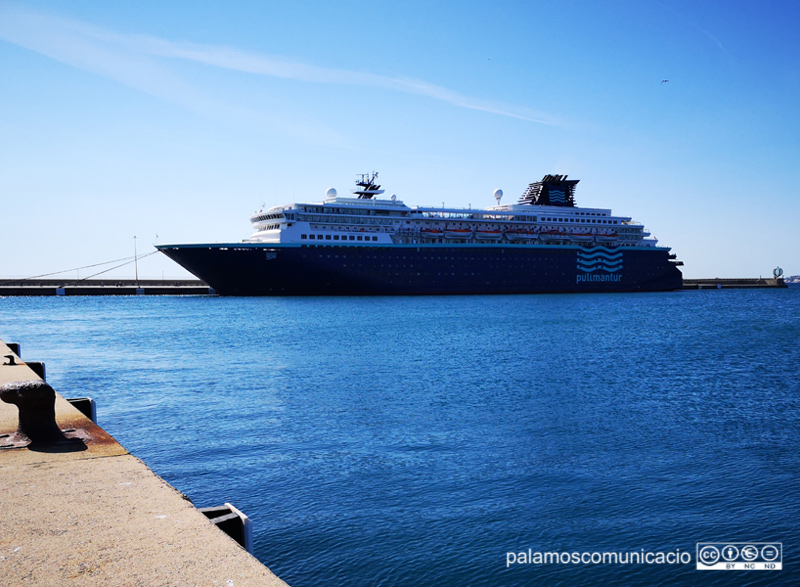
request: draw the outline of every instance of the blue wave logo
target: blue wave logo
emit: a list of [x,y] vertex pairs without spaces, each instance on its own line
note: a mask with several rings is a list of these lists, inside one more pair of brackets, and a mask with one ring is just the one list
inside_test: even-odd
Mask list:
[[549,198],[551,203],[555,202],[558,203],[565,203],[566,199],[564,190],[558,188],[550,187],[549,192]]
[[607,249],[598,247],[590,249],[579,250],[577,254],[577,269],[588,273],[600,270],[612,273],[622,270],[623,252],[621,251],[611,252]]

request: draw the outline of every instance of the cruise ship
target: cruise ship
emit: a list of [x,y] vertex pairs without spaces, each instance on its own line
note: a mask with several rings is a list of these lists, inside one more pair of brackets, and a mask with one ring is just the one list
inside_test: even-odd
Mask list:
[[577,207],[574,194],[579,180],[568,180],[566,175],[546,175],[526,188],[515,204],[501,204],[502,190],[494,190],[496,204],[485,209],[409,206],[394,195],[386,199],[374,173],[359,176],[351,195],[341,196],[331,187],[320,202],[281,205],[251,215],[254,233],[243,242],[216,244],[163,244],[156,248],[212,287],[220,295],[249,296],[313,295],[397,295],[668,291],[682,288],[681,263],[640,224],[629,217],[614,215],[610,209]]

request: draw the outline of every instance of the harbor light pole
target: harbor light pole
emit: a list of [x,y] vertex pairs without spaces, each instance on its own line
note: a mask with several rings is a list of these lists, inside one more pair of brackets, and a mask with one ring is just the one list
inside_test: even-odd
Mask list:
[[134,241],[134,247],[135,253],[134,257],[135,261],[135,274],[137,287],[139,286],[138,267],[138,258],[136,241],[137,237],[135,236],[133,237]]

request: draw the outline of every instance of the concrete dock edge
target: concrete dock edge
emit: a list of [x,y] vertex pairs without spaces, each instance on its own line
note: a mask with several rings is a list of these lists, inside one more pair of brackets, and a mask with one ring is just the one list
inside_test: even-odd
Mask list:
[[[60,395],[55,395],[55,422],[69,441],[32,444],[0,449],[0,471],[3,511],[0,517],[0,573],[6,586],[164,586],[168,585],[249,586],[283,586],[287,585],[222,531],[182,495]],[[34,382],[34,386],[47,387],[18,355],[19,346],[11,348],[0,340],[0,389],[6,390],[25,382]],[[19,438],[19,412],[17,406],[5,401],[0,402],[0,443],[9,446],[11,439]]]

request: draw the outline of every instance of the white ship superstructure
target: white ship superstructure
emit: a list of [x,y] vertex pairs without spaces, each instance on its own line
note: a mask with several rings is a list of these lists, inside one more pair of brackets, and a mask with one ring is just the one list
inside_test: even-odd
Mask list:
[[283,205],[255,213],[250,219],[255,231],[245,242],[341,245],[370,243],[380,245],[449,243],[454,244],[510,245],[565,244],[611,247],[653,247],[658,243],[643,226],[629,217],[613,215],[610,209],[578,207],[574,205],[574,188],[578,180],[567,180],[565,175],[546,175],[541,182],[532,183],[517,203],[501,205],[502,190],[496,190],[494,194],[498,204],[484,209],[432,207],[409,207],[395,197],[380,199],[374,197],[384,192],[375,182],[377,174],[361,176],[353,197],[340,196],[331,187],[322,202]]

